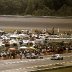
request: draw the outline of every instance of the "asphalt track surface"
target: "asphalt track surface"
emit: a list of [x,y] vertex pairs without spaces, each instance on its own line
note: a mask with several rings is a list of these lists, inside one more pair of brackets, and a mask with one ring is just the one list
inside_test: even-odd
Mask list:
[[4,60],[0,61],[0,72],[29,72],[33,70],[33,69],[37,67],[49,65],[50,66],[56,64],[58,64],[68,62],[72,62],[72,54],[63,54],[64,59],[62,60],[52,60],[51,61],[50,56],[47,56],[42,59],[27,59],[19,60],[21,59],[9,60]]
[[0,17],[0,28],[52,28],[53,27],[63,29],[72,29],[72,19],[68,19],[62,18],[64,19],[58,18],[38,18],[32,17],[34,18],[30,17],[29,18],[27,17],[28,18],[18,17]]

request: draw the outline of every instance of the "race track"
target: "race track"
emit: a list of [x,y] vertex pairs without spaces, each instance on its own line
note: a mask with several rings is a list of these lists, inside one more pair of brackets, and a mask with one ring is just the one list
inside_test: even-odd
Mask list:
[[58,18],[33,18],[35,17],[31,18],[33,17],[28,18],[20,17],[0,17],[0,28],[52,28],[53,27],[63,29],[72,29],[72,19],[66,19],[62,18],[64,19]]

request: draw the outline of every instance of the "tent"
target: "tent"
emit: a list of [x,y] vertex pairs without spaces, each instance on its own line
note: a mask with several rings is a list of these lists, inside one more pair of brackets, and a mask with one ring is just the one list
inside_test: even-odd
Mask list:
[[18,49],[30,50],[37,50],[33,47],[29,47],[23,46]]
[[14,48],[10,48],[7,50],[12,51],[16,51],[18,49]]
[[29,47],[23,46],[18,49],[27,49]]

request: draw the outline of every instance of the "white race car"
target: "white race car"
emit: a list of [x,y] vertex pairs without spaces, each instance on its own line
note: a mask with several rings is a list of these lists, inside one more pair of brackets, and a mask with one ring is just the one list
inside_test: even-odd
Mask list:
[[51,60],[63,60],[63,57],[59,54],[54,54],[53,56],[52,54]]

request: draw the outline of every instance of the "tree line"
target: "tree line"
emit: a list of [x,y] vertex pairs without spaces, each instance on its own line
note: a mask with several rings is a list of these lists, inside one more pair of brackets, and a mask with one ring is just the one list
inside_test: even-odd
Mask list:
[[42,16],[72,16],[72,0],[0,0],[0,15],[27,15]]

